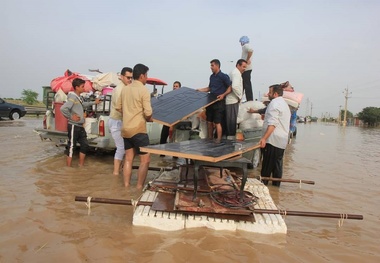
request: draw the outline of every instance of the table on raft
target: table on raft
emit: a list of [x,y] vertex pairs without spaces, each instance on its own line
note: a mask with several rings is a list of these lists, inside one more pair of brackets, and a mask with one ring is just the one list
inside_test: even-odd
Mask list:
[[[194,164],[194,191],[193,198],[195,201],[198,187],[198,175],[200,166],[204,166],[219,167],[221,172],[224,167],[235,167],[243,169],[243,175],[240,193],[241,197],[242,197],[247,179],[247,166],[250,161],[243,157],[242,154],[259,148],[258,141],[248,141],[224,140],[218,141],[206,139],[200,139],[196,140],[191,140],[179,142],[156,145],[151,145],[144,147],[140,147],[140,151],[154,154],[174,156],[177,157],[185,158],[188,165],[188,160],[192,160]],[[187,178],[187,171],[186,173],[186,180]]]

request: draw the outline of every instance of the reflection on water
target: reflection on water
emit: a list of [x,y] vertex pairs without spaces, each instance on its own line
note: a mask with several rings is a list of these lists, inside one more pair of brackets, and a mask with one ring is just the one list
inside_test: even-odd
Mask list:
[[[378,239],[380,214],[376,200],[380,193],[379,165],[380,149],[380,130],[354,127],[342,127],[315,123],[298,126],[298,134],[286,151],[284,162],[284,178],[316,181],[314,185],[282,183],[280,188],[269,186],[272,197],[282,209],[292,210],[360,214],[364,215],[364,221],[346,220],[341,228],[337,227],[338,220],[306,217],[296,217],[286,216],[285,220],[288,226],[288,235],[261,235],[243,232],[214,231],[210,229],[194,229],[171,232],[166,232],[148,228],[132,226],[133,207],[101,204],[92,204],[90,216],[86,204],[73,201],[76,195],[122,199],[136,198],[141,194],[133,188],[124,189],[121,176],[112,176],[113,155],[109,154],[89,154],[84,168],[66,168],[62,149],[48,142],[41,142],[33,128],[41,124],[41,120],[22,119],[16,122],[0,121],[1,156],[0,163],[2,168],[0,186],[0,262],[39,262],[43,261],[74,262],[241,262],[344,262],[378,262],[380,258]],[[155,165],[168,166],[174,161],[169,157],[161,158],[153,157]],[[150,171],[147,180],[154,178],[159,172]],[[251,176],[259,176],[259,169],[251,171]],[[136,184],[136,173],[131,184]]]
[[0,117],[0,127],[20,127],[25,126],[25,121],[21,120],[15,120],[1,119]]

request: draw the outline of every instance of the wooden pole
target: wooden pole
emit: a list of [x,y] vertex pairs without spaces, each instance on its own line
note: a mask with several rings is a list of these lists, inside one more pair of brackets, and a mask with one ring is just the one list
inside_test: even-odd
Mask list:
[[[276,210],[262,209],[254,209],[252,213],[263,214],[278,214],[286,216],[301,216],[312,217],[329,218],[348,219],[363,220],[363,215],[350,214],[330,213],[319,212],[297,211]],[[90,202],[93,203],[116,204],[119,205],[132,205],[132,200],[113,199],[92,197]],[[152,206],[154,202],[142,201],[137,201],[137,205]],[[87,202],[88,197],[76,196],[74,201]]]
[[291,183],[309,184],[310,184],[314,185],[315,183],[314,181],[304,180],[289,179],[281,178],[262,177],[256,177],[256,179],[263,181],[275,181]]

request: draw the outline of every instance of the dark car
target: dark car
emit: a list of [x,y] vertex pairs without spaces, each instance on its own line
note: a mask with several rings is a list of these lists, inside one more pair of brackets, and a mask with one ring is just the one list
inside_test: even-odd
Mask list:
[[24,116],[26,113],[25,107],[20,105],[9,103],[4,100],[0,98],[0,117],[4,117],[8,118],[12,120],[18,119]]

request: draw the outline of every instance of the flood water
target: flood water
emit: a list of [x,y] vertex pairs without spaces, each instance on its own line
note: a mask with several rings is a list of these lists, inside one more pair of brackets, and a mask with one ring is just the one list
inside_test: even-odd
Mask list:
[[[144,227],[132,226],[133,207],[92,203],[90,216],[84,203],[74,202],[74,196],[87,196],[122,199],[136,198],[141,194],[133,189],[125,189],[121,177],[112,176],[113,155],[109,154],[89,154],[83,168],[66,168],[63,150],[48,142],[42,142],[33,128],[41,125],[42,119],[22,119],[18,121],[0,121],[0,168],[0,262],[212,262],[380,262],[380,211],[378,202],[380,197],[380,129],[353,127],[340,127],[336,125],[323,123],[299,124],[297,137],[287,149],[284,167],[284,178],[310,180],[316,181],[314,185],[283,183],[280,188],[269,186],[272,197],[281,208],[289,210],[360,214],[364,216],[364,220],[345,220],[342,227],[338,227],[338,219],[286,216],[288,234],[265,235],[243,232],[216,231],[204,228],[167,232]],[[259,175],[259,169],[253,169],[250,176]],[[159,173],[150,172],[148,180]],[[72,162],[77,165],[77,158]]]

